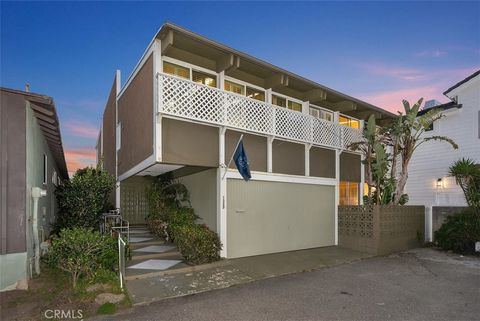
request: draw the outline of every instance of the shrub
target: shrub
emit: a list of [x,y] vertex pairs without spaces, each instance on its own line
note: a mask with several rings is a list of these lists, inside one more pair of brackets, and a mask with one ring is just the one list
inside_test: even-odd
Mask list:
[[175,242],[182,255],[186,261],[191,264],[201,264],[215,261],[220,259],[219,251],[221,250],[222,245],[217,234],[209,229],[206,225],[202,224],[203,225],[189,225],[176,227],[175,232]]
[[152,233],[153,233],[161,238],[166,239],[168,238],[167,227],[168,224],[161,219],[159,218],[147,218],[147,221],[148,227]]
[[109,210],[109,196],[114,187],[115,182],[114,177],[104,170],[88,167],[77,171],[71,179],[56,189],[55,193],[58,205],[58,211],[57,220],[54,229],[57,232],[64,228],[82,227],[91,228],[98,228],[101,218],[101,214]]
[[64,229],[60,231],[59,235],[52,238],[48,254],[46,260],[49,265],[59,268],[71,274],[74,289],[80,276],[85,276],[91,279],[94,279],[98,271],[107,270],[112,270],[117,261],[117,247],[116,240],[110,236],[104,236],[97,232],[89,229],[81,228],[75,228],[71,229]]
[[476,215],[473,209],[468,209],[453,216],[448,216],[445,222],[440,229],[435,232],[435,243],[441,248],[445,250],[451,250],[457,253],[464,254],[475,254],[475,242],[480,241],[480,219],[478,215]]

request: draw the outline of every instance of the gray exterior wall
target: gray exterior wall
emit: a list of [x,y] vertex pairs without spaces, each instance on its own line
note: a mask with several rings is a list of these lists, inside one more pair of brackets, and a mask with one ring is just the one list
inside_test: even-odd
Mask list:
[[254,181],[246,182],[234,179],[227,179],[227,256],[231,258],[302,249],[334,245],[335,239],[335,187],[330,186],[276,182]]
[[[243,141],[245,150],[246,150],[250,166],[250,170],[254,171],[267,172],[267,138],[262,136],[244,133]],[[228,163],[232,156],[237,143],[239,138],[242,133],[235,131],[227,130],[225,134],[225,162]],[[236,168],[235,163],[232,161],[230,168]]]
[[217,231],[217,169],[209,169],[190,175],[179,178],[179,181],[186,186],[190,193],[191,204],[194,209],[196,214],[200,217],[199,223],[205,223],[212,231]]
[[274,140],[272,144],[272,167],[274,173],[286,174],[293,175],[305,175],[305,145],[279,140]]
[[335,178],[336,169],[335,166],[335,151],[333,150],[317,147],[312,147],[310,150],[310,176],[318,177]]
[[[118,101],[118,120],[121,124],[122,128],[121,135],[121,148],[118,152],[118,175],[121,175],[146,159],[154,153],[154,141],[153,137],[154,129],[153,123],[154,119],[153,102],[153,88],[154,84],[153,67],[153,56],[151,55],[133,79],[128,87]],[[115,141],[113,144],[115,149]]]
[[172,164],[213,167],[218,167],[219,157],[219,129],[216,127],[209,126],[166,118],[162,118],[162,162]]
[[26,162],[26,134],[25,130],[26,122],[26,112],[25,101],[23,96],[5,92],[1,92],[0,117],[0,140],[1,144],[0,149],[1,164],[0,171],[0,217],[1,221],[0,228],[0,254],[26,252],[26,240],[25,236],[26,222],[26,174],[25,170]]
[[342,181],[357,182],[361,182],[361,155],[346,152],[342,152],[340,156],[340,180]]
[[115,76],[109,95],[103,116],[102,122],[103,130],[101,138],[102,142],[99,146],[100,148],[99,150],[100,152],[103,144],[103,155],[100,155],[99,160],[103,162],[103,168],[108,171],[111,175],[115,176],[116,139],[116,94],[116,78]]

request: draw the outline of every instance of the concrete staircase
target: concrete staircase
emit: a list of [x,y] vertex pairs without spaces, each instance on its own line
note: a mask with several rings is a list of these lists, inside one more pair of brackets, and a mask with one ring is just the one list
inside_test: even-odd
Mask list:
[[130,236],[131,260],[128,261],[126,265],[126,280],[147,277],[163,271],[180,268],[187,266],[183,261],[183,259],[173,243],[167,243],[149,231],[145,225],[136,225],[130,227]]

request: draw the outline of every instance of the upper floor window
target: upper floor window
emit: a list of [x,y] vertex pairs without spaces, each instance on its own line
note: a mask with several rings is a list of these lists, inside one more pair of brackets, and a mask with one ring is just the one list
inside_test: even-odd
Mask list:
[[359,205],[359,183],[343,181],[340,181],[339,190],[339,204],[342,205]]
[[164,61],[166,62],[163,62],[163,71],[168,74],[174,75],[183,78],[190,79],[190,69],[186,67],[178,65],[168,62]]
[[224,88],[227,92],[228,91],[238,94],[243,95],[245,94],[245,87],[246,86],[226,80],[225,79]]
[[272,95],[272,104],[276,105],[277,106],[282,107],[301,112],[302,110],[302,104],[298,102],[276,95]]
[[361,128],[360,127],[360,123],[358,120],[354,119],[341,115],[339,117],[339,121],[340,125],[341,125],[357,129]]
[[232,92],[238,94],[247,96],[249,98],[255,99],[261,101],[265,101],[265,91],[254,88],[235,82],[227,80],[225,80],[224,85],[224,90]]
[[217,83],[216,76],[201,72],[194,70],[192,70],[192,80],[197,83],[198,83],[212,87],[217,87]]
[[246,87],[246,96],[260,101],[265,101],[265,92],[260,90],[255,89],[250,87]]
[[311,116],[329,121],[333,121],[333,113],[320,108],[318,108],[310,106],[309,112]]

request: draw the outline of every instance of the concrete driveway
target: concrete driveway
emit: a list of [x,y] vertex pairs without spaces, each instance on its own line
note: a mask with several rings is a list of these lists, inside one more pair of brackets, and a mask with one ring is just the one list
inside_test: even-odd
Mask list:
[[480,258],[467,258],[430,249],[420,249],[395,255],[365,259],[357,262],[321,269],[314,271],[261,280],[229,288],[169,300],[165,300],[145,306],[137,307],[123,314],[110,317],[105,317],[97,320],[270,320],[480,320]]

